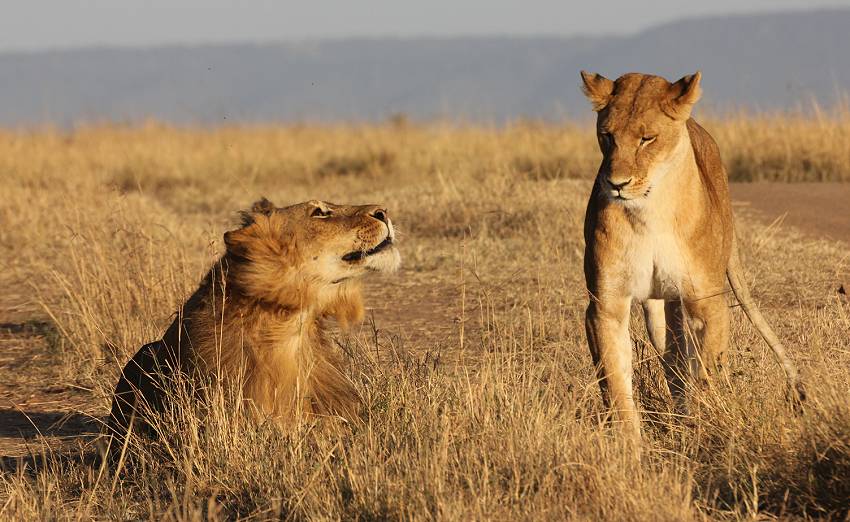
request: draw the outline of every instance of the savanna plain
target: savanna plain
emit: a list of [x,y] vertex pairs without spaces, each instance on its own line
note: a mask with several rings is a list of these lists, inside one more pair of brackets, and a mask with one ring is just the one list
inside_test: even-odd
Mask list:
[[[643,414],[645,452],[633,460],[606,421],[584,335],[585,292],[582,268],[584,208],[600,158],[592,124],[520,122],[498,127],[435,123],[414,124],[398,117],[381,124],[178,128],[158,124],[86,126],[71,130],[0,130],[0,452],[0,520],[155,519],[563,520],[848,519],[850,506],[850,305],[839,287],[850,279],[848,245],[765,220],[736,204],[737,231],[751,292],[800,367],[810,397],[799,415],[784,402],[782,373],[758,335],[734,305],[729,377],[691,395],[688,420],[673,416],[659,361],[647,340],[638,311],[633,314],[635,384]],[[341,203],[383,203],[397,226],[403,269],[366,281],[367,321],[346,332],[336,328],[335,339],[362,398],[361,423],[307,419],[290,433],[249,421],[234,398],[224,396],[203,413],[187,401],[169,436],[154,445],[128,444],[117,467],[98,458],[98,436],[121,366],[143,344],[158,338],[222,249],[222,233],[235,225],[237,213],[262,195],[281,205],[315,198]],[[850,112],[697,117],[717,140],[732,180],[850,182]]]

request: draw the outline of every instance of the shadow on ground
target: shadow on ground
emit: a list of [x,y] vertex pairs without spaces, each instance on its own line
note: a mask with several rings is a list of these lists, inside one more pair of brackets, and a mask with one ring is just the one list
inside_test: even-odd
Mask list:
[[41,436],[68,437],[96,434],[99,430],[101,420],[85,414],[70,412],[30,412],[14,409],[0,408],[0,437],[19,437],[25,440],[29,440]]
[[48,458],[78,462],[84,461],[95,456],[66,448],[54,451],[51,444],[42,444],[39,439],[50,437],[78,441],[84,445],[98,437],[102,421],[98,418],[76,412],[30,412],[14,409],[0,408],[0,437],[20,438],[22,444],[27,445],[27,455],[0,455],[0,472],[15,473],[21,470],[33,472],[44,466]]

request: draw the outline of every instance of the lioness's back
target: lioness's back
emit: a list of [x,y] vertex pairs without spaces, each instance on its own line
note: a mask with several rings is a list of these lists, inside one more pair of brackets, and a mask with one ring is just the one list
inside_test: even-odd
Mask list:
[[712,203],[727,210],[730,206],[729,198],[728,179],[721,157],[719,147],[711,135],[700,125],[693,118],[689,118],[685,124],[688,132],[701,178],[709,193]]

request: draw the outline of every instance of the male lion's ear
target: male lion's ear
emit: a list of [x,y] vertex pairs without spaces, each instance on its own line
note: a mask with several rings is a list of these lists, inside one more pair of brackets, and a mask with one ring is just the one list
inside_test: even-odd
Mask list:
[[585,95],[591,103],[594,111],[599,112],[607,106],[611,99],[614,88],[614,82],[599,74],[591,73],[585,71],[581,71],[581,75],[583,83],[582,90]]
[[252,204],[251,212],[256,213],[261,213],[267,215],[271,214],[275,209],[276,211],[276,206],[270,201],[264,197]]
[[666,114],[675,119],[682,120],[686,120],[690,117],[691,111],[695,103],[700,99],[702,92],[700,85],[701,75],[700,70],[693,74],[685,76],[670,86],[668,90],[667,100],[662,103],[662,108]]
[[253,203],[250,210],[239,212],[240,222],[243,227],[246,227],[254,223],[257,214],[268,216],[272,214],[276,210],[276,206],[270,201],[264,197]]

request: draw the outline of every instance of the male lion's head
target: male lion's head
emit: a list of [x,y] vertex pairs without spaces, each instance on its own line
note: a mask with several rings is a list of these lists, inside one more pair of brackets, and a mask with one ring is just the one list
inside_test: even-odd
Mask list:
[[323,294],[330,295],[344,282],[363,275],[370,271],[393,271],[400,265],[400,256],[394,244],[395,232],[386,208],[376,205],[351,206],[334,204],[315,200],[280,208],[263,198],[254,204],[251,210],[242,213],[242,227],[226,233],[224,237],[227,248],[228,278],[233,281],[239,291],[251,297],[284,305],[299,305],[298,301],[321,299]]
[[618,201],[640,200],[648,196],[653,187],[675,163],[676,158],[685,152],[689,142],[686,123],[701,93],[699,72],[685,77],[672,84],[662,77],[635,73],[624,74],[614,82],[600,75],[582,71],[583,90],[597,114],[597,135],[603,159],[599,169],[597,181],[605,194]]

